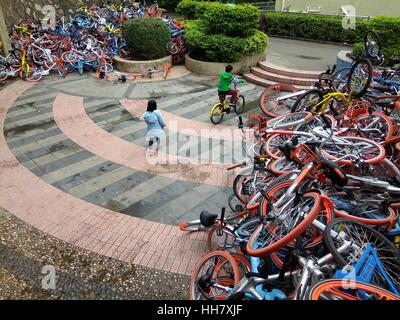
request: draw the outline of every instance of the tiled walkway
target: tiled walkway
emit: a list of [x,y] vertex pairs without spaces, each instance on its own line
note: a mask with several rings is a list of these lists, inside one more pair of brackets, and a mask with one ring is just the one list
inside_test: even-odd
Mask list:
[[[170,272],[188,274],[205,250],[205,233],[188,234],[179,231],[177,225],[181,220],[196,219],[201,209],[217,212],[227,204],[227,197],[230,193],[232,177],[224,169],[235,160],[228,156],[233,153],[239,157],[242,151],[234,142],[241,135],[234,129],[235,115],[228,115],[219,133],[205,131],[214,127],[209,124],[208,112],[216,97],[215,90],[217,78],[188,75],[165,81],[115,85],[97,80],[90,75],[82,76],[72,75],[65,79],[49,78],[35,85],[19,81],[7,86],[0,93],[0,205],[37,229],[82,248],[128,262]],[[155,98],[167,121],[167,132],[179,137],[175,141],[167,140],[167,144],[159,154],[165,154],[167,161],[149,165],[145,156],[145,124],[134,116],[142,112],[147,98]],[[241,89],[251,107],[255,106],[262,89],[246,83]]]

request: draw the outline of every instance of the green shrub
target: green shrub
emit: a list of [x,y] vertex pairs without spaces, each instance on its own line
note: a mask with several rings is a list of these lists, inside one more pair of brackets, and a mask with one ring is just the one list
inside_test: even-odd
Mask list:
[[252,35],[245,38],[233,37],[227,36],[223,34],[209,34],[201,21],[191,21],[185,24],[186,29],[185,40],[186,46],[191,50],[194,57],[197,58],[204,57],[207,61],[218,62],[238,62],[243,55],[248,55],[263,52],[268,44],[268,37],[260,31],[254,30]]
[[354,59],[358,59],[361,58],[365,50],[364,42],[359,42],[355,44],[352,51],[352,55]]
[[187,19],[197,19],[201,18],[208,7],[208,6],[212,5],[212,2],[207,1],[187,0],[182,0],[178,5],[176,9],[176,12],[182,15]]
[[360,55],[361,45],[358,43],[363,43],[365,34],[368,30],[373,29],[380,35],[382,50],[385,55],[386,64],[389,65],[400,61],[400,45],[398,41],[398,34],[400,34],[400,17],[375,17],[370,20],[360,19],[356,19],[356,29],[343,29],[342,24],[343,16],[326,16],[305,14],[274,12],[267,12],[267,22],[265,30],[269,35],[306,39],[351,44],[356,45],[355,50],[356,56]]
[[144,18],[131,19],[126,22],[123,27],[123,34],[127,42],[128,46],[135,58],[147,60],[157,59],[167,55],[166,45],[170,39],[170,33],[168,28],[163,21],[157,18],[149,17],[142,17]]
[[254,29],[258,28],[260,14],[259,9],[251,5],[243,5],[231,6],[215,2],[208,5],[202,17],[202,20],[207,31],[212,34],[223,34],[229,36],[237,36],[242,37],[251,35]]
[[243,49],[242,51],[244,55],[250,55],[263,52],[268,45],[269,43],[269,39],[267,35],[261,31],[257,30],[253,33],[254,34],[242,40],[244,40],[244,44]]

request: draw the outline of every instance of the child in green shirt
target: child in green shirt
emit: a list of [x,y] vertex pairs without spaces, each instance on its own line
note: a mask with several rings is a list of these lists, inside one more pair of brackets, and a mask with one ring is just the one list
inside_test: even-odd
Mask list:
[[238,90],[232,89],[231,86],[232,82],[236,81],[240,83],[244,82],[243,81],[242,79],[237,79],[232,73],[233,68],[231,65],[227,65],[225,69],[225,72],[220,73],[220,80],[218,86],[218,94],[221,102],[222,104],[227,95],[231,95],[230,104],[234,105],[236,103],[238,94]]

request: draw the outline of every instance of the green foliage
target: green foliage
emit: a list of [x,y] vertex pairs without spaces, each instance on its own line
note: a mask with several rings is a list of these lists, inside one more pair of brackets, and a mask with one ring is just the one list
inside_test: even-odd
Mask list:
[[176,9],[176,12],[182,15],[187,19],[197,19],[201,18],[208,7],[214,3],[207,1],[186,0],[182,0],[178,5]]
[[208,5],[202,17],[202,20],[208,33],[213,34],[221,34],[234,37],[236,36],[241,37],[248,36],[254,32],[252,31],[258,27],[260,10],[252,5],[242,5],[232,6],[226,5],[216,2],[215,2]]
[[370,20],[360,19],[356,19],[356,29],[344,29],[342,26],[343,17],[338,17],[293,13],[267,12],[267,24],[265,30],[269,35],[308,39],[332,42],[352,44],[356,44],[355,51],[356,56],[360,54],[361,47],[359,43],[363,43],[365,33],[371,29],[375,30],[379,35],[381,39],[381,46],[386,59],[386,64],[391,64],[400,61],[400,45],[398,39],[400,32],[400,17],[375,17]]
[[186,29],[185,42],[187,46],[193,53],[194,57],[203,57],[212,62],[236,62],[244,55],[248,55],[258,53],[264,51],[268,43],[268,37],[263,33],[257,30],[253,30],[253,34],[244,38],[236,37],[232,37],[222,34],[209,34],[206,29],[202,24],[202,21],[193,21],[185,24]]
[[168,28],[163,21],[157,18],[149,17],[142,17],[144,18],[131,19],[126,22],[123,27],[123,34],[127,42],[128,46],[135,58],[147,60],[157,59],[167,55],[166,45],[170,39],[170,33]]
[[178,6],[177,11],[185,16],[196,20],[185,21],[185,27],[186,31],[185,38],[185,44],[191,51],[191,55],[197,59],[203,59],[207,61],[218,62],[238,62],[242,56],[263,52],[268,44],[268,37],[263,33],[257,30],[259,23],[259,9],[253,6],[247,4],[243,5],[232,6],[217,2],[186,0],[182,0]]
[[352,55],[354,59],[358,59],[361,58],[365,50],[364,42],[359,42],[355,44],[352,51]]

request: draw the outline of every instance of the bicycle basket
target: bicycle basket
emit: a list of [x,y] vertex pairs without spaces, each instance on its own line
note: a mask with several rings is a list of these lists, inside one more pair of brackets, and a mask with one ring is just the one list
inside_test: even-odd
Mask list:
[[354,119],[357,117],[368,113],[368,112],[370,105],[366,100],[354,100],[348,104],[346,109],[345,112],[345,116],[349,118],[350,119]]
[[257,114],[250,114],[249,116],[248,123],[248,127],[253,129],[259,134],[264,133],[267,128],[267,119],[261,115]]
[[293,156],[297,163],[305,165],[315,160],[318,159],[318,158],[314,152],[306,145],[302,144],[299,144],[293,152]]

